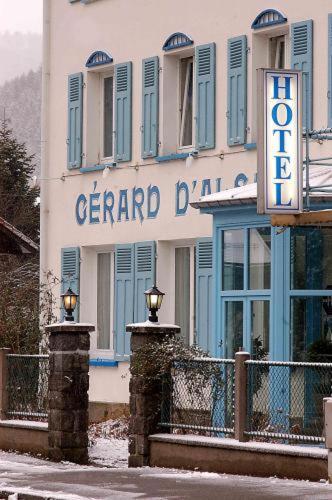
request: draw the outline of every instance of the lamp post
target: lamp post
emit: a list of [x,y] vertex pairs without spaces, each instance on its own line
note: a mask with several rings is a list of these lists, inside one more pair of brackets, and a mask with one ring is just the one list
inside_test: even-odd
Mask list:
[[62,300],[64,309],[65,309],[66,314],[64,318],[65,321],[74,321],[74,318],[73,313],[76,307],[77,303],[78,295],[69,287],[67,291],[61,295]]
[[153,287],[144,292],[146,297],[146,305],[150,312],[149,319],[149,321],[154,323],[158,322],[158,319],[157,312],[160,308],[162,303],[163,298],[165,294],[158,289],[156,285],[153,286]]

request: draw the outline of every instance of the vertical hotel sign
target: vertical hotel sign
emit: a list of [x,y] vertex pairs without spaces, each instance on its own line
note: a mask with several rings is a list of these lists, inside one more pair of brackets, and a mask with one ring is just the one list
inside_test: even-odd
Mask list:
[[301,103],[302,75],[300,71],[290,70],[258,69],[258,177],[257,212],[261,214],[266,213],[283,213],[288,214],[301,212],[303,205],[302,149],[301,139],[302,135],[302,122]]

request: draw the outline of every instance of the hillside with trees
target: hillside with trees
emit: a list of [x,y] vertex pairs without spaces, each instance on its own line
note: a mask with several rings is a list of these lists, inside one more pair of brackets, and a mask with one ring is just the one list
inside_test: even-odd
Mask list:
[[36,71],[30,71],[7,82],[0,87],[0,120],[6,120],[13,131],[14,137],[21,143],[25,143],[28,155],[34,155],[35,170],[37,174],[40,172],[40,164],[41,104],[41,68]]
[[10,33],[6,32],[4,33],[0,33],[0,58],[1,62],[0,85],[4,84],[5,82],[25,73],[27,73],[31,70],[36,71],[40,67],[42,59],[42,40],[40,34],[28,33]]

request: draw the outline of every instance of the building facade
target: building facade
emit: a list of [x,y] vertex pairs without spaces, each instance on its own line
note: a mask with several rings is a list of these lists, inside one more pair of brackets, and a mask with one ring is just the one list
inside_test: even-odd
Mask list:
[[[232,305],[221,310],[216,295],[217,268],[221,255],[216,233],[214,246],[212,216],[202,214],[190,205],[203,197],[255,182],[257,170],[257,111],[256,70],[262,67],[303,69],[304,73],[303,125],[320,127],[332,124],[331,66],[332,62],[332,31],[327,2],[321,0],[314,5],[307,2],[278,0],[273,9],[266,9],[266,2],[255,0],[234,7],[223,1],[215,0],[183,2],[142,0],[44,0],[44,39],[41,204],[41,271],[51,270],[61,279],[63,291],[70,285],[80,296],[76,319],[97,324],[96,334],[92,338],[90,382],[90,400],[100,402],[128,402],[129,337],[125,332],[125,324],[147,319],[143,292],[155,282],[166,295],[160,314],[161,321],[180,324],[185,342],[196,342],[213,354],[233,354],[226,346],[224,319],[228,313],[230,329],[249,338],[251,334],[250,317],[255,317],[257,328],[265,338],[264,347],[269,351],[271,343],[271,308],[264,303],[270,289],[277,285],[278,275],[271,275],[268,264],[270,258],[269,227],[259,222],[250,237],[256,240],[257,264],[263,263],[264,273],[257,276],[256,303],[247,302],[245,319],[235,293]],[[233,280],[238,288],[242,264],[247,261],[249,235],[235,233],[229,253],[235,264]],[[316,143],[311,145],[313,154],[322,157],[329,156],[330,145]],[[233,223],[227,212],[218,215],[219,221]],[[250,341],[240,343],[251,349]]]

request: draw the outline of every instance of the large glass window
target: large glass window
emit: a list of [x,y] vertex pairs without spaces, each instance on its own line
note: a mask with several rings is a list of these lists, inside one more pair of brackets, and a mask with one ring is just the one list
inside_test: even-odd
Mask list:
[[[291,326],[290,330],[291,336],[291,356],[294,361],[332,361],[332,254],[331,250],[332,240],[332,228],[328,227],[323,228],[311,227],[304,228],[291,228],[290,233],[290,312]],[[302,295],[305,290],[305,296]]]
[[307,228],[291,228],[291,289],[305,289],[324,290],[332,288],[332,228],[328,227],[324,228],[309,227]]
[[111,349],[111,273],[112,253],[100,253],[97,257],[97,349]]
[[109,76],[111,77],[102,78],[103,84],[103,157],[108,158],[113,156],[113,77]]
[[244,231],[241,229],[235,229],[233,230],[227,230],[223,231],[223,244],[222,253],[223,257],[222,268],[222,276],[223,290],[242,290],[244,287]]
[[332,303],[330,297],[318,297],[312,296],[310,297],[293,297],[291,300],[291,348],[293,361],[305,361],[328,362],[332,362]]
[[193,145],[193,57],[180,59],[180,112],[179,143],[180,147],[189,146]]
[[270,315],[271,263],[271,227],[249,227],[239,229],[226,229],[222,231],[221,237],[222,249],[221,296],[224,315],[223,322],[224,326],[223,335],[225,342],[225,350],[224,355],[232,357],[241,346],[249,350],[256,359],[265,359],[269,353]]
[[227,358],[234,358],[235,353],[241,348],[243,347],[243,301],[226,301],[225,306],[225,321],[226,355]]
[[251,352],[254,359],[265,359],[269,352],[269,342],[270,320],[270,302],[266,300],[253,300],[250,304],[251,328]]

